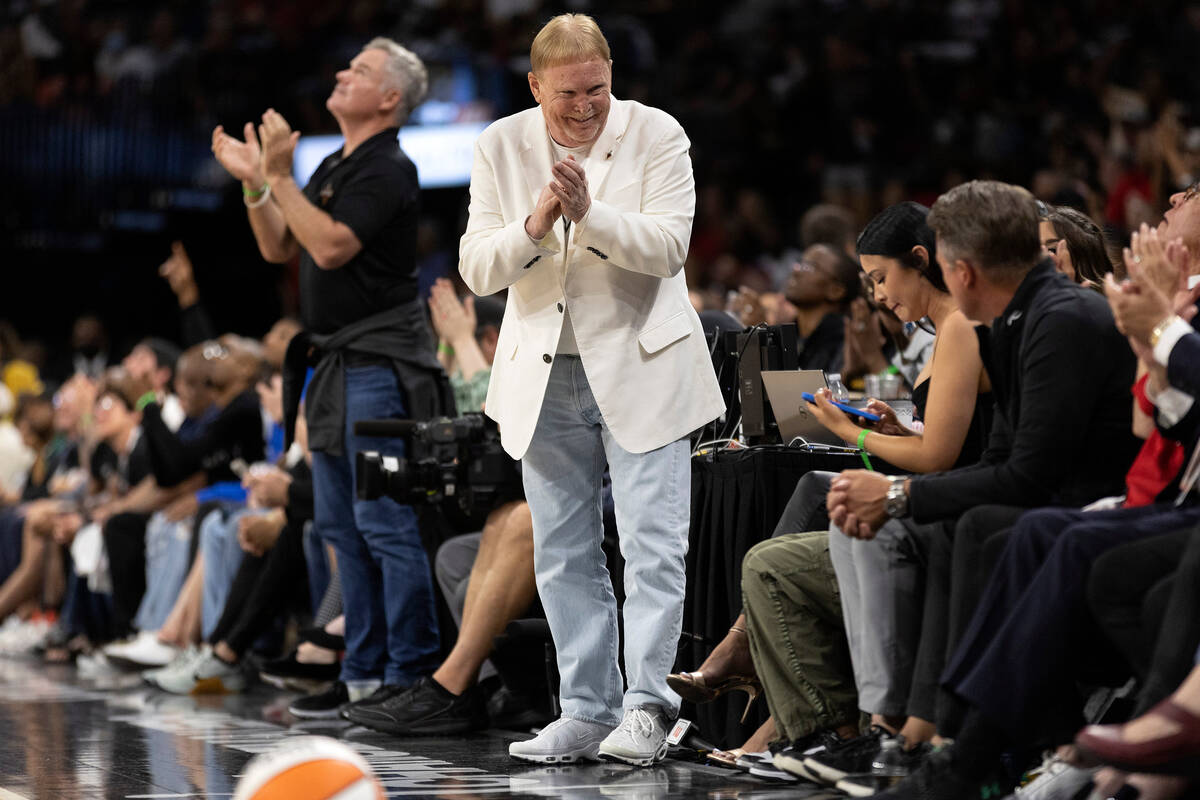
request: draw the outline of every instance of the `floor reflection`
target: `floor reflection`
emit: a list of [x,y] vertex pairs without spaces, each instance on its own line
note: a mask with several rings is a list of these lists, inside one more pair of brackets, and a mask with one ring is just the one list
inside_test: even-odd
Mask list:
[[75,669],[0,658],[0,727],[9,734],[0,738],[0,794],[6,800],[126,800],[140,797],[229,798],[248,759],[291,736],[317,734],[340,738],[363,755],[376,771],[388,797],[454,800],[559,797],[575,800],[669,800],[701,797],[710,800],[776,800],[830,796],[789,786],[772,786],[742,774],[674,760],[646,769],[607,764],[542,767],[512,761],[506,746],[521,734],[497,731],[460,737],[397,739],[338,721],[298,721],[285,711],[293,696],[263,686],[243,695],[191,697],[170,696],[144,687],[132,675],[102,673],[85,676]]

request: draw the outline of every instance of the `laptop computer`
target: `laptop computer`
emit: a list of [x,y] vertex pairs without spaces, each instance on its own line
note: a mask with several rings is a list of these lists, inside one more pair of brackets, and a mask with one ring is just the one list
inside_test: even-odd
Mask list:
[[802,398],[802,392],[814,393],[819,389],[828,387],[825,376],[822,370],[783,370],[769,371],[765,370],[760,374],[784,444],[790,444],[799,437],[808,442],[838,446],[847,446],[846,442],[823,426],[810,411],[809,403]]

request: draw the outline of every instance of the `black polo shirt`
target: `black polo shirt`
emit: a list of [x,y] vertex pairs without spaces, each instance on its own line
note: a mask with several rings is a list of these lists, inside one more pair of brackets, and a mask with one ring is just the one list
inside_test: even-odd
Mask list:
[[416,167],[398,146],[398,128],[388,128],[364,142],[344,159],[340,150],[324,158],[302,192],[315,205],[352,229],[362,244],[362,251],[339,269],[320,269],[307,251],[302,250],[300,264],[300,301],[302,321],[307,329],[317,334],[331,334],[347,325],[417,298],[418,285],[415,255],[419,207],[419,190]]

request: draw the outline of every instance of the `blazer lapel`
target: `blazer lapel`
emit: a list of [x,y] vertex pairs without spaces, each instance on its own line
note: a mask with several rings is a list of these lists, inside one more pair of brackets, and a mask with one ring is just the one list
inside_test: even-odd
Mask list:
[[628,114],[624,102],[612,96],[609,115],[604,129],[594,144],[585,165],[585,169],[589,189],[593,197],[600,198],[603,194],[605,181],[618,154],[618,150],[628,124]]
[[535,205],[542,190],[551,179],[552,156],[543,116],[540,110],[529,116],[529,123],[526,127],[520,153],[523,171],[531,199],[531,207]]
[[[552,153],[545,127],[544,119],[539,109],[529,117],[529,123],[526,127],[520,150],[522,169],[529,194],[529,209],[534,208],[542,190],[552,178]],[[553,250],[561,249],[561,229],[556,225],[552,227],[542,245]]]

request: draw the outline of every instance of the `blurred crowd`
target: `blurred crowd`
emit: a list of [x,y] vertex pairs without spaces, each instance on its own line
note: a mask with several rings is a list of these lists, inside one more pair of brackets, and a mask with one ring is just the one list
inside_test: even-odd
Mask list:
[[[1021,0],[870,0],[758,0],[740,3],[591,3],[579,0],[565,5],[596,15],[614,50],[615,94],[666,109],[682,122],[692,141],[699,200],[687,275],[708,308],[724,307],[726,294],[744,284],[757,291],[780,290],[799,246],[807,246],[799,222],[805,210],[821,201],[845,207],[856,230],[880,209],[906,197],[927,203],[966,177],[994,177],[1029,186],[1041,200],[1082,210],[1118,238],[1162,213],[1168,196],[1200,175],[1200,75],[1186,68],[1200,44],[1200,3],[1180,0],[1141,4],[1091,0],[1045,4]],[[62,208],[69,176],[44,177],[36,163],[21,163],[24,146],[58,123],[169,131],[196,145],[171,158],[176,182],[219,183],[204,145],[215,123],[236,130],[272,105],[305,134],[332,130],[323,105],[336,70],[371,36],[383,32],[410,46],[430,67],[431,91],[415,122],[494,118],[528,106],[528,49],[533,33],[559,6],[530,0],[360,0],[346,4],[225,0],[139,4],[115,0],[7,1],[0,16],[0,119],[27,123],[0,126],[0,162],[12,181]],[[119,183],[127,177],[109,174],[96,179]]]

